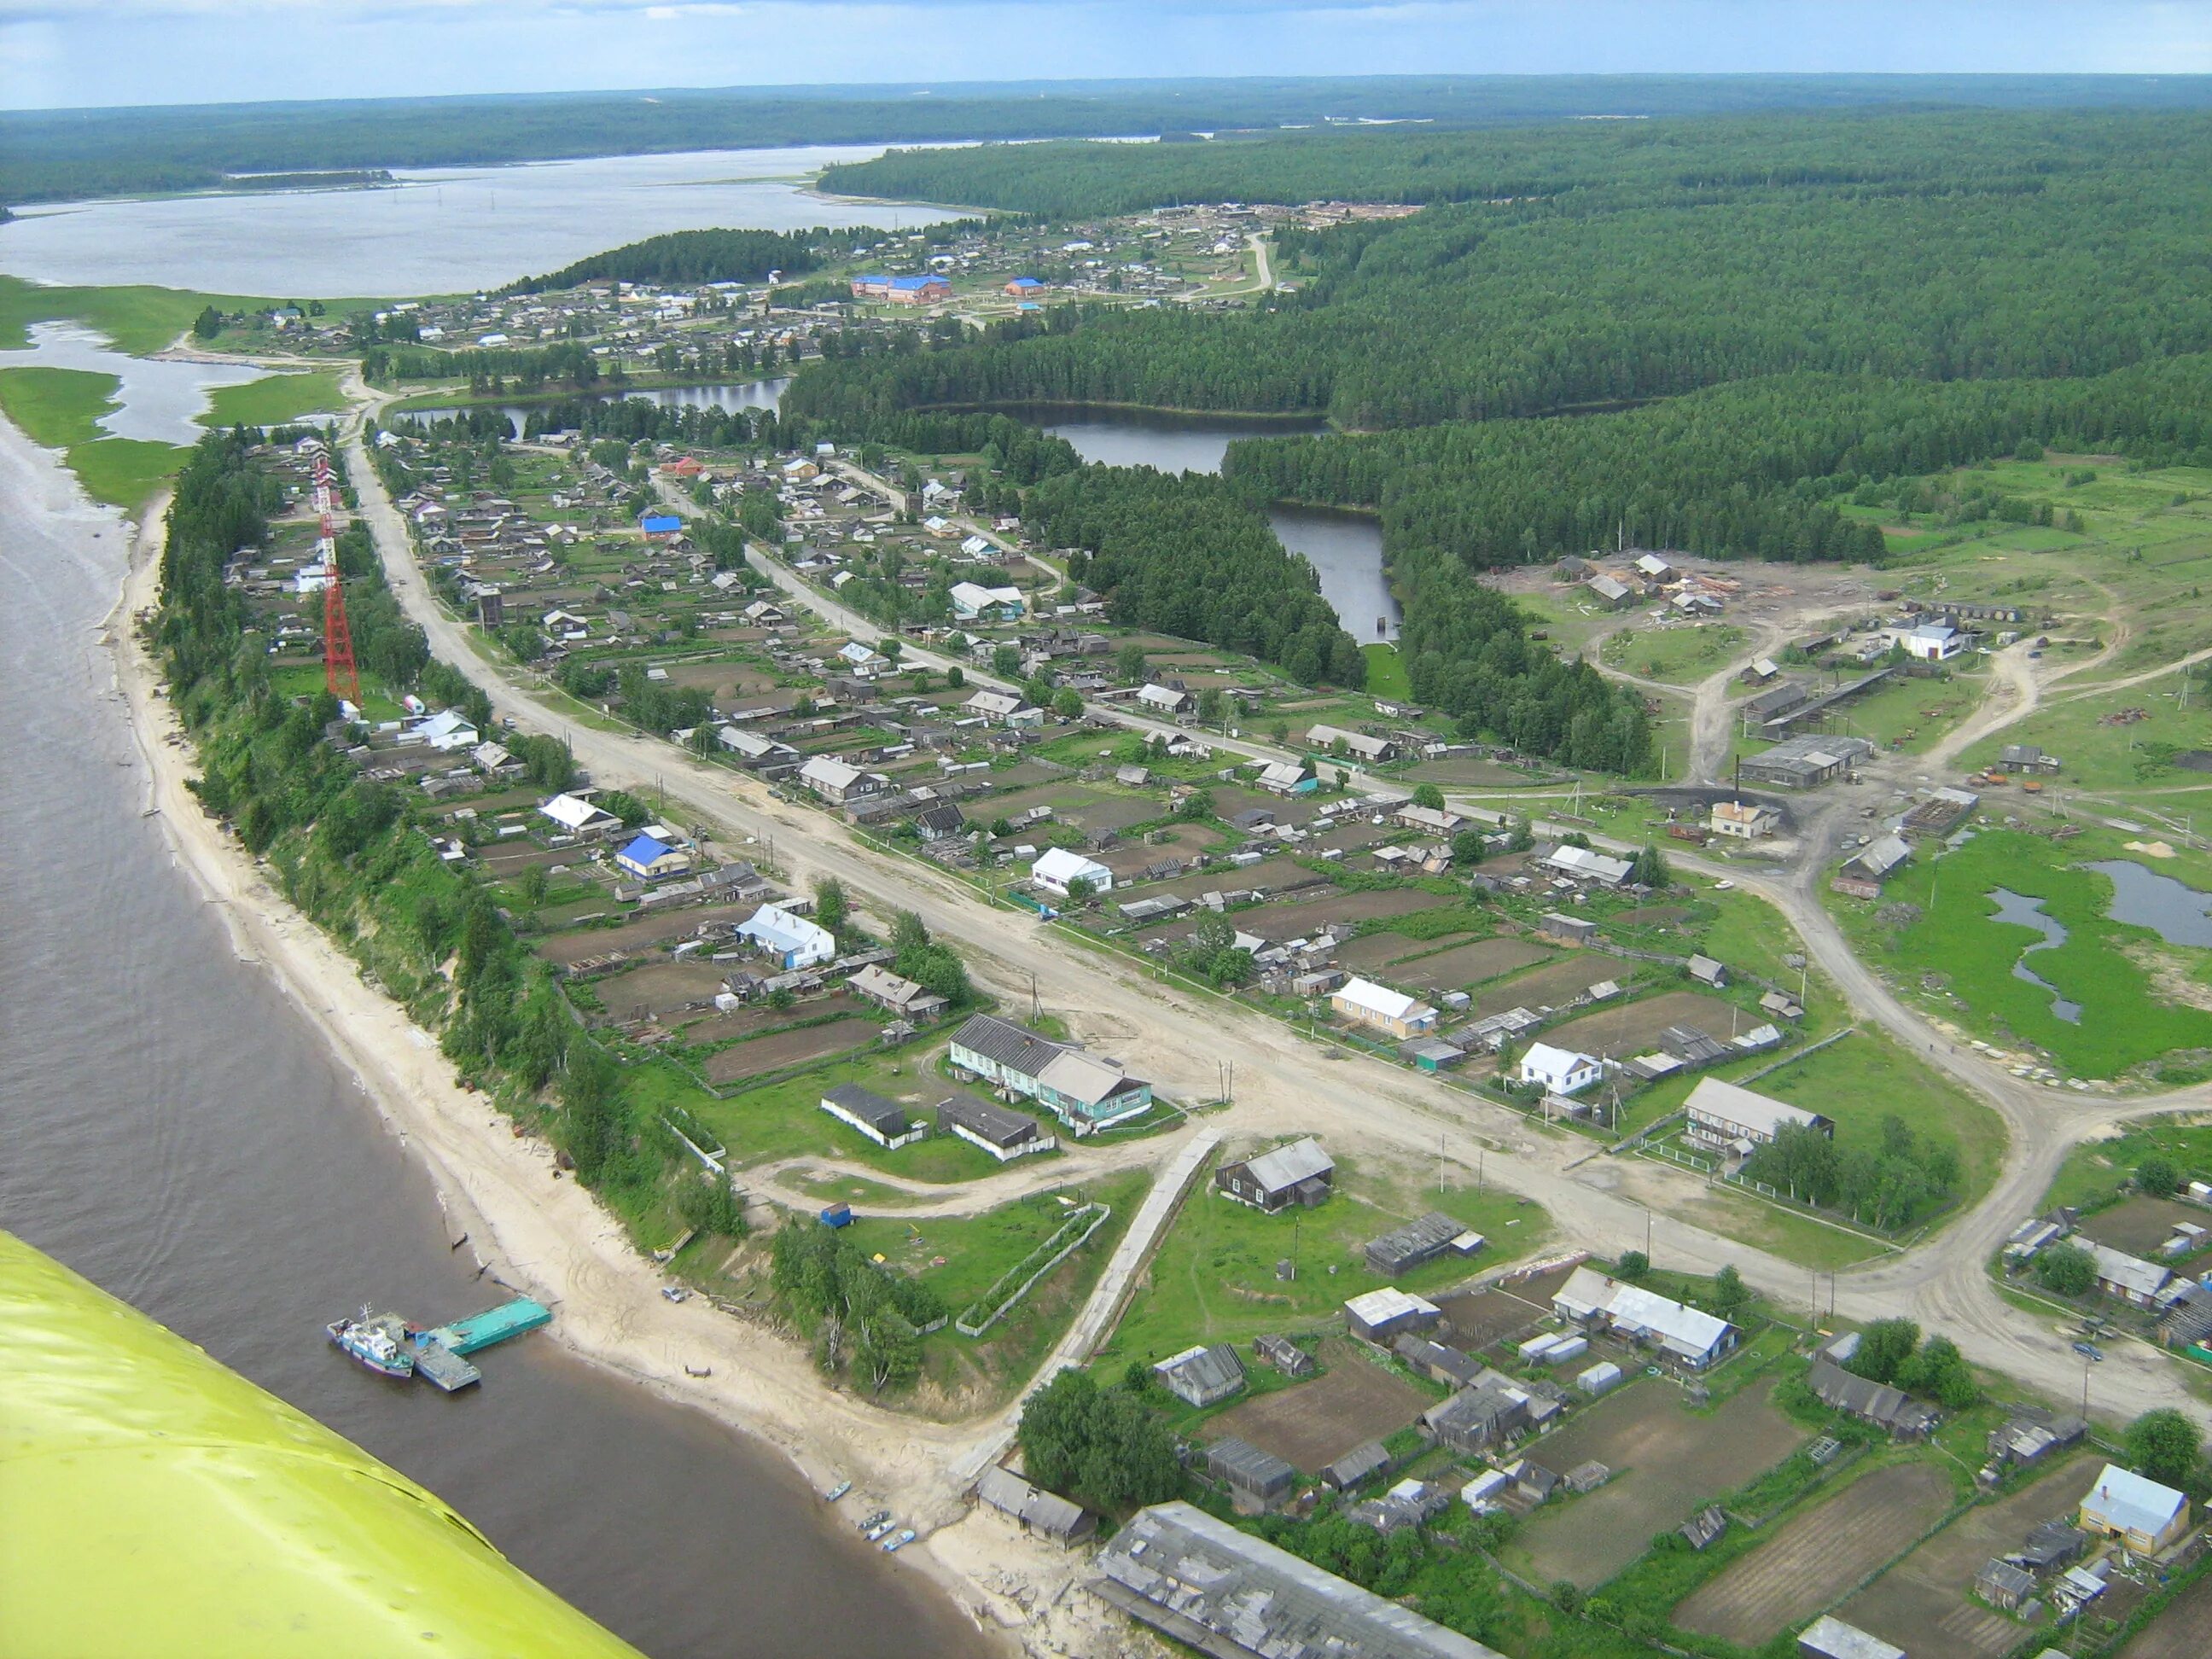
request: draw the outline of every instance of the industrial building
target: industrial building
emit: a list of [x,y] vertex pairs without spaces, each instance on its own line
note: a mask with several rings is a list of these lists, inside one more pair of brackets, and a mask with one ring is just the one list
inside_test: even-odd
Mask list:
[[1173,1502],[1141,1510],[1097,1558],[1100,1576],[1090,1587],[1108,1603],[1213,1659],[1288,1659],[1296,1655],[1389,1656],[1390,1659],[1500,1659],[1495,1651],[1183,1503]]
[[1740,763],[1740,776],[1747,781],[1775,787],[1799,789],[1815,787],[1847,775],[1854,763],[1874,754],[1874,744],[1862,738],[1829,734],[1807,734],[1790,738]]

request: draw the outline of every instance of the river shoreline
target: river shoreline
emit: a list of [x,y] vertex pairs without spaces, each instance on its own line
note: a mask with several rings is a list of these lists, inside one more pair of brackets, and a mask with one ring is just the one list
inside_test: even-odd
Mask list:
[[148,775],[147,811],[160,816],[176,866],[222,918],[240,960],[263,968],[365,1091],[387,1127],[429,1174],[453,1236],[466,1235],[488,1277],[554,1306],[553,1338],[577,1357],[773,1448],[817,1492],[849,1478],[854,1493],[842,1508],[889,1506],[927,1533],[901,1555],[973,1625],[987,1650],[1013,1652],[1025,1605],[1046,1601],[1050,1564],[984,1518],[970,1520],[946,1470],[959,1429],[896,1418],[824,1386],[796,1343],[696,1302],[673,1305],[657,1294],[663,1279],[586,1189],[557,1172],[545,1141],[524,1136],[483,1097],[457,1085],[434,1037],[362,979],[356,965],[272,886],[263,872],[204,812],[186,786],[193,757],[136,622],[157,600],[166,490],[142,510],[125,584],[100,630]]

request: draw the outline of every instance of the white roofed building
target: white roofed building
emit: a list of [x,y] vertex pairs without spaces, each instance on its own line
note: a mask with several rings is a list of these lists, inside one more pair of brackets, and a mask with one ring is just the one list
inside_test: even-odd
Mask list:
[[1091,894],[1103,894],[1113,887],[1113,873],[1107,866],[1067,848],[1048,848],[1033,861],[1030,873],[1033,883],[1063,897],[1070,896],[1072,885],[1078,881],[1086,882]]
[[2079,1524],[2084,1531],[2116,1539],[2137,1553],[2157,1554],[2179,1539],[2188,1528],[2189,1501],[2185,1494],[2108,1462],[2080,1504]]
[[1832,1138],[1835,1126],[1830,1119],[1719,1079],[1701,1078],[1686,1102],[1687,1139],[1705,1150],[1737,1157],[1747,1157],[1756,1146],[1772,1141],[1782,1127],[1795,1125]]
[[1438,1014],[1434,1008],[1409,995],[1361,978],[1355,978],[1330,994],[1331,1008],[1342,1018],[1387,1032],[1401,1039],[1428,1035],[1435,1027]]
[[1553,1297],[1553,1311],[1564,1320],[1583,1326],[1602,1322],[1618,1334],[1651,1344],[1686,1366],[1705,1368],[1735,1346],[1740,1332],[1729,1322],[1584,1267],[1577,1267]]
[[1541,1083],[1549,1092],[1571,1097],[1602,1079],[1604,1066],[1599,1059],[1583,1053],[1539,1042],[1532,1043],[1521,1057],[1518,1074],[1522,1083]]

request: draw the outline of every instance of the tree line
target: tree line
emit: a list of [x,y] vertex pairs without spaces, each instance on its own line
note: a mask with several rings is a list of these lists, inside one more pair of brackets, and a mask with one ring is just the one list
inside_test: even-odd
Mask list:
[[594,280],[659,285],[761,282],[775,270],[794,276],[817,269],[823,261],[819,249],[836,234],[824,227],[805,231],[778,232],[762,229],[696,229],[663,234],[595,253],[547,275],[522,279],[499,291],[506,295],[576,288]]

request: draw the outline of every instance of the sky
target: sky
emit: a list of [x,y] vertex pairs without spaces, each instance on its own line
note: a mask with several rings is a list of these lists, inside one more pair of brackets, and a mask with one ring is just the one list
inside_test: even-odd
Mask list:
[[71,106],[690,86],[1181,76],[1436,73],[1824,72],[2212,72],[2212,0],[0,0],[0,107]]

